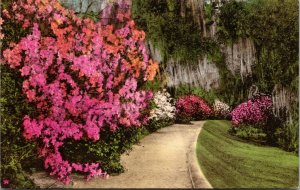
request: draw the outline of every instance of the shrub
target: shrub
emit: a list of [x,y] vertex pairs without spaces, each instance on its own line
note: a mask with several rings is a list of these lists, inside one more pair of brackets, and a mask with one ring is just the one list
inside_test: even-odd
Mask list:
[[161,93],[161,91],[156,92],[154,95],[154,96],[153,100],[155,104],[155,108],[150,112],[150,119],[157,121],[160,120],[170,120],[174,119],[176,109],[173,103],[173,99],[171,98],[169,93],[164,89]]
[[230,108],[226,103],[222,102],[217,99],[216,99],[213,105],[213,108],[215,115],[217,118],[226,119],[230,116]]
[[279,118],[274,116],[272,109],[273,104],[271,97],[263,95],[259,95],[239,105],[233,110],[231,114],[232,118],[232,123],[234,128],[241,128],[237,130],[240,131],[246,130],[247,134],[252,131],[248,129],[245,126],[257,128],[261,130],[265,133],[265,141],[270,145],[277,145],[277,142],[275,134],[276,128],[280,127],[284,122]]
[[150,112],[149,123],[145,126],[148,132],[153,132],[159,129],[167,126],[172,124],[174,120],[176,108],[175,107],[173,100],[168,92],[167,92],[165,88],[163,91],[159,91],[154,94],[154,97],[152,103],[152,108]]
[[262,95],[263,96],[257,96],[239,105],[235,108],[233,110],[231,113],[233,126],[236,127],[242,124],[255,125],[265,125],[268,119],[272,114],[272,105],[273,105],[271,97]]
[[278,110],[277,115],[277,116],[273,118],[269,121],[268,125],[275,126],[276,126],[272,132],[274,133],[273,136],[276,142],[276,145],[282,148],[287,151],[289,151],[298,152],[299,142],[299,132],[298,134],[299,127],[298,122],[299,116],[298,109],[299,111],[298,105],[295,101],[294,103],[296,103],[291,105],[292,109],[291,113],[288,112],[286,107],[283,107]]
[[298,153],[299,142],[298,131],[299,124],[294,121],[290,122],[287,122],[277,128],[274,135],[276,136],[277,144],[284,149],[288,151],[293,151],[297,153]]
[[145,35],[143,31],[137,30],[126,9],[127,5],[120,4],[115,16],[119,22],[118,26],[109,25],[103,26],[101,21],[97,22],[87,18],[83,19],[75,15],[73,11],[63,8],[57,0],[40,0],[24,1],[19,0],[13,3],[8,10],[4,10],[4,22],[11,20],[30,30],[30,34],[24,37],[18,43],[11,43],[9,47],[3,51],[4,63],[21,73],[23,81],[23,91],[29,102],[34,104],[39,116],[26,115],[23,119],[24,130],[23,135],[26,139],[35,141],[38,146],[38,152],[44,161],[44,167],[59,179],[68,184],[70,180],[70,174],[74,171],[86,173],[88,178],[98,175],[102,176],[106,174],[101,168],[99,163],[86,163],[71,162],[63,158],[59,150],[67,140],[73,139],[75,143],[80,140],[89,140],[95,142],[99,140],[101,131],[108,127],[112,131],[116,131],[119,126],[140,126],[147,123],[147,113],[143,111],[147,108],[152,93],[140,90],[137,85],[154,78],[159,65],[149,59],[144,41]]
[[119,126],[117,130],[113,132],[108,128],[107,128],[101,132],[101,137],[99,141],[95,142],[84,140],[75,141],[74,139],[68,139],[60,149],[64,159],[77,163],[92,162],[101,163],[101,168],[105,171],[110,175],[124,172],[124,169],[120,162],[121,154],[131,149],[132,145],[140,140],[140,139],[149,132],[143,127],[131,127]]
[[187,95],[189,96],[184,96],[179,98],[176,103],[176,118],[178,122],[183,122],[185,123],[190,121],[193,120],[207,119],[212,114],[212,110],[209,106],[201,97],[193,95]]
[[147,125],[145,125],[145,127],[147,131],[147,132],[151,133],[157,131],[157,130],[168,126],[174,123],[174,120],[169,119],[153,120],[153,119],[149,121]]
[[266,133],[261,129],[263,128],[259,128],[247,125],[242,125],[240,126],[234,130],[233,134],[238,137],[244,139],[248,140],[252,140],[256,142],[263,143],[266,141]]
[[22,137],[22,118],[25,113],[33,115],[35,114],[34,106],[27,102],[25,97],[22,94],[22,82],[17,72],[11,69],[6,66],[0,65],[1,71],[1,96],[0,100],[1,108],[0,110],[1,118],[0,126],[1,130],[1,175],[2,187],[19,188],[25,189],[35,187],[32,181],[29,177],[30,168],[41,167],[40,161],[36,152],[36,147],[35,143],[26,141]]

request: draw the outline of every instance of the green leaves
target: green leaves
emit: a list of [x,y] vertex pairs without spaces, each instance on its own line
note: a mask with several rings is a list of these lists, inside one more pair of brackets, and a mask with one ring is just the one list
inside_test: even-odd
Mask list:
[[1,179],[7,178],[11,180],[12,187],[23,188],[30,188],[34,187],[33,182],[29,179],[27,171],[25,168],[36,166],[36,160],[37,156],[35,153],[36,149],[35,145],[31,142],[26,142],[23,138],[21,133],[21,129],[23,114],[26,113],[34,114],[34,108],[29,104],[27,102],[23,96],[21,90],[22,86],[21,84],[20,77],[17,73],[6,66],[0,65],[1,71],[1,97],[0,101],[1,105],[0,113],[1,115],[1,121],[0,125],[1,129]]
[[64,144],[62,148],[60,149],[64,158],[76,163],[95,162],[99,162],[103,170],[104,170],[110,174],[115,173],[120,173],[124,172],[124,169],[120,162],[120,158],[121,154],[130,149],[132,145],[142,138],[142,137],[145,132],[145,128],[143,127],[136,128],[136,127],[129,128],[124,126],[122,126],[114,132],[110,131],[108,128],[101,132],[101,136],[99,141],[95,142],[82,140],[78,141],[72,140],[67,140]]
[[[223,65],[218,64],[221,77],[221,87],[218,91],[219,94],[227,99],[231,99],[230,104],[239,102],[246,98],[249,87],[253,84],[259,87],[260,92],[270,94],[276,84],[282,85],[293,94],[298,94],[298,71],[299,67],[298,62],[299,57],[298,52],[298,46],[299,40],[298,34],[299,30],[298,13],[298,2],[295,0],[288,0],[284,1],[276,0],[250,0],[241,2],[230,1],[221,8],[221,12],[219,22],[220,27],[218,33],[220,42],[234,43],[238,38],[250,38],[254,43],[256,51],[256,63],[253,65],[252,76],[242,81],[239,76],[235,76],[226,71],[226,67],[219,67]],[[277,140],[282,141],[280,146],[284,148],[288,146],[293,146],[294,140],[288,137],[292,130],[297,128],[298,124],[291,124],[289,128],[284,126],[277,125],[279,128]],[[299,123],[297,117],[292,114],[293,122]],[[295,97],[296,101],[294,103],[298,106],[298,97]],[[291,112],[296,112],[296,108],[292,108]],[[298,133],[294,133],[297,139]]]
[[162,51],[163,63],[172,58],[185,62],[192,62],[198,59],[200,56],[209,51],[208,44],[211,43],[206,41],[201,36],[201,32],[195,22],[191,11],[187,11],[185,16],[181,16],[181,3],[171,0],[166,1],[154,0],[134,0],[132,3],[132,7],[133,17],[139,27],[141,27],[147,34],[147,39],[153,43],[155,47],[159,49],[161,53]]

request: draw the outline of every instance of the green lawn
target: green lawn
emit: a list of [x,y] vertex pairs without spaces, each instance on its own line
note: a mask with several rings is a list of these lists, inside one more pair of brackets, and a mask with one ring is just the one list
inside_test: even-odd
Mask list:
[[230,127],[230,122],[226,121],[207,121],[198,138],[197,147],[197,156],[202,170],[208,180],[214,188],[277,188],[298,187],[298,158],[295,154],[284,151],[278,148],[265,146],[260,146],[244,142],[232,136],[227,132]]

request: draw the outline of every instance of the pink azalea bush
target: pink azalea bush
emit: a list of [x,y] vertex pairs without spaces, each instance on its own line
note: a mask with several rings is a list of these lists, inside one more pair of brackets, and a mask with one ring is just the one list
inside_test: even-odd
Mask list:
[[23,79],[23,91],[29,101],[35,104],[39,115],[35,117],[26,115],[23,120],[24,131],[23,136],[28,140],[33,140],[37,143],[39,155],[43,158],[45,167],[50,173],[66,184],[70,183],[70,174],[74,171],[86,173],[88,178],[95,176],[107,176],[101,169],[100,163],[73,163],[63,158],[59,150],[63,145],[66,139],[98,141],[101,137],[101,131],[106,125],[113,131],[117,130],[119,125],[128,126],[140,126],[148,122],[147,115],[141,114],[147,107],[153,93],[140,90],[137,85],[138,80],[148,81],[153,79],[158,68],[158,64],[149,59],[144,40],[145,36],[144,32],[136,29],[135,24],[126,8],[126,4],[120,4],[116,17],[121,24],[116,27],[112,25],[103,25],[103,21],[96,22],[90,19],[77,17],[74,12],[61,6],[58,0],[30,0],[24,1],[20,0],[13,3],[10,10],[3,10],[4,21],[9,19],[21,24],[24,29],[30,29],[31,33],[22,38],[19,42],[11,43],[9,48],[2,51],[3,56],[2,64],[7,64],[12,68],[19,71]]
[[205,119],[212,115],[212,110],[205,100],[204,101],[201,97],[194,95],[188,95],[179,98],[176,103],[176,111],[177,119],[178,119],[184,122],[187,121],[192,120]]
[[242,124],[250,125],[257,124],[263,124],[265,123],[272,112],[272,105],[273,107],[272,98],[269,96],[260,96],[253,98],[237,106],[231,113],[233,126],[236,127]]

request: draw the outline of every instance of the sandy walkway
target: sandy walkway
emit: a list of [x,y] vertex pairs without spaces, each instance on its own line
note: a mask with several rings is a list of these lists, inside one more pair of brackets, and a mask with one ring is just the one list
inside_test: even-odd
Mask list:
[[[196,140],[203,124],[203,122],[194,122],[194,125],[182,125],[176,124],[162,129],[145,137],[138,145],[134,145],[133,150],[127,155],[122,155],[122,163],[126,170],[125,172],[117,176],[112,176],[108,179],[95,178],[87,182],[76,176],[72,177],[74,181],[73,185],[65,186],[70,188],[209,188],[210,186],[203,176],[199,168],[196,158],[195,152]],[[52,187],[61,187],[60,183],[57,183],[53,180],[46,180],[47,184],[43,184],[45,180],[41,180],[45,174],[36,174],[36,182],[40,184],[42,188],[48,186],[53,183]]]

